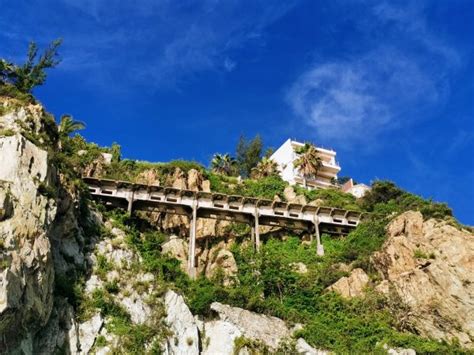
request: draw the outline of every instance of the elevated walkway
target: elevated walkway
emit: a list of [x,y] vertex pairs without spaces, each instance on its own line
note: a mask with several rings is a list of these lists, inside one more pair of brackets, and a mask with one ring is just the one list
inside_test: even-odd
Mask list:
[[125,208],[130,214],[135,210],[159,212],[186,215],[190,217],[189,259],[188,264],[190,275],[195,274],[196,228],[196,218],[211,218],[249,224],[252,228],[252,242],[258,251],[260,246],[260,236],[259,225],[282,227],[291,229],[308,230],[312,239],[316,237],[318,255],[323,255],[324,251],[320,237],[320,233],[326,233],[332,235],[345,235],[358,225],[362,216],[361,212],[347,210],[321,206],[305,205],[234,195],[228,195],[217,193],[187,190],[104,179],[86,178],[82,180],[87,184],[92,197],[114,207]]

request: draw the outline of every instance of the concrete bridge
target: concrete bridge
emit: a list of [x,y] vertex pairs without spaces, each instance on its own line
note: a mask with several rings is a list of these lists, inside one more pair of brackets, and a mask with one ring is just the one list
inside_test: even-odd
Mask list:
[[196,261],[196,218],[211,218],[249,224],[252,230],[251,237],[253,245],[259,251],[260,243],[259,225],[282,227],[290,229],[307,230],[310,234],[311,239],[316,238],[318,256],[324,254],[324,250],[319,233],[326,233],[332,235],[345,235],[358,225],[362,216],[361,212],[321,206],[305,205],[270,200],[258,198],[199,191],[183,190],[174,188],[151,185],[137,184],[129,182],[84,177],[83,181],[89,186],[89,191],[92,197],[114,207],[120,207],[126,209],[130,213],[135,210],[161,212],[190,216],[190,229],[188,271],[191,276],[195,275]]

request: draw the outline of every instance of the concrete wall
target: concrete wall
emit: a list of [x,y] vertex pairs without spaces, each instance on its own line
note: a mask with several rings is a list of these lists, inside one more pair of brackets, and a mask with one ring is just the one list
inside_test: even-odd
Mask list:
[[295,178],[295,173],[294,169],[293,162],[296,158],[296,153],[295,153],[291,143],[291,139],[289,139],[274,152],[270,158],[277,163],[280,171],[280,174],[283,180],[288,182],[291,184],[295,184],[294,176]]

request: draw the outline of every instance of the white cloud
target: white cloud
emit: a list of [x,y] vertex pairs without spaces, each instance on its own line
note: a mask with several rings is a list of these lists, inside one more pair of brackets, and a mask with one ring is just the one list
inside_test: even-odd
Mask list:
[[[81,10],[87,13],[97,21],[98,32],[93,35],[79,38],[80,46],[84,45],[97,59],[113,68],[114,61],[110,62],[109,52],[103,50],[104,46],[116,50],[113,54],[119,57],[119,71],[124,58],[130,58],[132,64],[128,81],[137,83],[153,81],[160,87],[179,87],[182,81],[186,81],[203,71],[232,71],[237,63],[229,58],[228,52],[258,40],[255,34],[262,35],[266,27],[282,16],[294,6],[296,0],[289,1],[283,5],[276,1],[223,1],[207,0],[200,2],[183,2],[179,4],[172,1],[138,0],[129,3],[115,0],[112,7],[109,0],[94,0],[94,6],[80,5]],[[111,34],[108,30],[110,24],[119,24],[123,29],[119,35],[115,33]],[[83,47],[76,47],[73,55],[77,55],[78,49]],[[62,0],[72,5],[73,0]]]
[[[387,30],[388,35],[376,43],[365,53],[354,55],[344,60],[320,61],[315,63],[294,82],[287,94],[287,100],[296,115],[307,124],[315,128],[315,136],[325,142],[338,141],[339,145],[349,147],[361,142],[369,143],[381,133],[390,131],[397,127],[409,125],[418,120],[423,119],[428,110],[443,104],[449,90],[446,74],[454,66],[455,58],[459,58],[455,51],[433,36],[427,29],[425,22],[416,11],[399,11],[387,6],[378,5],[374,10],[378,24],[370,24],[370,30],[377,26],[386,26],[386,21],[394,21]],[[416,46],[415,52],[402,46],[407,42]],[[410,22],[410,26],[402,26]],[[391,40],[392,35],[397,41]]]
[[230,59],[230,52],[258,41],[263,41],[266,28],[289,11],[298,0],[282,3],[276,0],[228,1],[205,0],[198,2],[189,1],[179,2],[164,0],[134,0],[130,1],[112,0],[45,0],[48,4],[44,6],[35,5],[30,2],[20,2],[20,10],[0,13],[0,40],[8,34],[24,42],[33,38],[54,39],[60,34],[65,40],[61,52],[64,62],[58,69],[78,72],[89,71],[87,78],[92,84],[101,82],[106,88],[112,79],[121,87],[154,83],[156,87],[170,87],[179,88],[181,82],[189,80],[203,71],[232,71],[236,63]]

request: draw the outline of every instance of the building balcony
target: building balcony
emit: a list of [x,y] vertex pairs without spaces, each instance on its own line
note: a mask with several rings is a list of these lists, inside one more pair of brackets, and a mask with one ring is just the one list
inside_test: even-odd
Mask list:
[[323,169],[328,171],[329,172],[336,174],[341,170],[341,168],[337,162],[327,162],[323,160],[322,163]]

